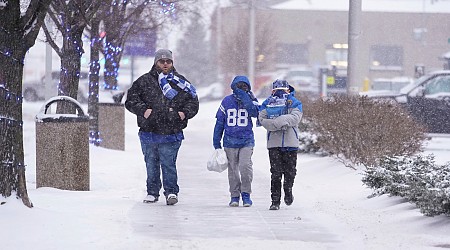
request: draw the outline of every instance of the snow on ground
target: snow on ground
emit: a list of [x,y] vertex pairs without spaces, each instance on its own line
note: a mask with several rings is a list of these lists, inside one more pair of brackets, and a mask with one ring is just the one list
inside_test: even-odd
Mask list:
[[[43,103],[24,103],[24,139],[27,186],[34,208],[28,209],[17,200],[10,197],[5,205],[0,206],[0,249],[10,250],[35,249],[234,249],[425,249],[450,248],[450,219],[444,216],[430,217],[423,216],[415,206],[398,197],[384,196],[368,199],[371,191],[361,184],[361,170],[351,170],[332,158],[307,155],[298,155],[298,173],[294,188],[295,203],[289,207],[282,204],[280,211],[269,211],[270,199],[270,177],[268,155],[265,146],[265,132],[263,128],[255,128],[256,142],[254,153],[253,207],[228,208],[229,199],[227,174],[206,171],[206,162],[212,152],[212,135],[215,114],[219,101],[201,103],[199,114],[191,121],[185,133],[186,140],[182,144],[178,160],[180,200],[175,206],[167,206],[161,201],[155,204],[143,204],[142,199],[145,195],[145,167],[137,135],[138,130],[133,115],[126,111],[126,151],[109,150],[101,147],[90,146],[90,191],[69,191],[46,187],[36,189],[35,117]],[[432,138],[428,144],[426,153],[435,153],[438,164],[450,161],[450,137]]]

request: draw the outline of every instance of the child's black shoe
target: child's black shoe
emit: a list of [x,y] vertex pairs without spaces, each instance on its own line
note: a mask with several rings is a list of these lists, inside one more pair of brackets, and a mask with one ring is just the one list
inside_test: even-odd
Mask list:
[[279,210],[280,206],[280,202],[272,202],[271,207],[270,205],[269,210]]
[[289,206],[293,203],[294,197],[293,198],[292,190],[288,190],[286,191],[285,192],[284,201],[287,206]]

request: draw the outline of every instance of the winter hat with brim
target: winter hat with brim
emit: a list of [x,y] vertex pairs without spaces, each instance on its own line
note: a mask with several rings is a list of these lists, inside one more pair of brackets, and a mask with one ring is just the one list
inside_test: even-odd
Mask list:
[[156,64],[158,60],[163,59],[169,59],[173,61],[172,52],[170,50],[166,49],[160,49],[156,51],[155,55],[154,64]]
[[279,90],[277,89],[288,90],[289,88],[289,83],[285,80],[278,80],[278,79],[272,83],[272,90]]

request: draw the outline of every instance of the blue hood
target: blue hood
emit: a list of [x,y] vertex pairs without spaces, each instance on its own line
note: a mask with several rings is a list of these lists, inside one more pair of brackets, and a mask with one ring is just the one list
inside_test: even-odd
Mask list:
[[243,82],[247,84],[249,88],[249,90],[251,90],[251,86],[249,80],[246,76],[236,76],[233,80],[231,84],[231,88],[233,91],[237,89],[236,84],[239,82]]

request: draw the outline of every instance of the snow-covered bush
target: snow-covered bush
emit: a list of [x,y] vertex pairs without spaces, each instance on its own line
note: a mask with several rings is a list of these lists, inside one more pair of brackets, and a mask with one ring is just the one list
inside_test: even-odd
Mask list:
[[363,183],[374,190],[373,195],[379,195],[386,194],[403,197],[409,201],[415,203],[422,213],[428,216],[433,216],[443,214],[450,216],[450,163],[443,165],[436,165],[434,161],[434,156],[430,155],[425,157],[420,155],[412,157],[388,157],[381,159],[378,166],[372,166],[367,168],[362,179]]
[[301,131],[298,136],[299,136],[299,153],[308,153],[313,154],[326,155],[323,151],[318,144],[318,135],[315,134],[311,131],[310,122],[305,119],[302,119],[302,121],[299,126],[300,131]]
[[406,185],[405,174],[405,170],[402,164],[399,164],[399,160],[394,157],[387,157],[380,160],[380,166],[371,166],[366,168],[364,176],[362,180],[364,184],[374,190],[373,196],[377,195],[388,194],[399,196],[402,196],[403,192],[400,190],[405,190],[404,186]]
[[[299,153],[304,153],[320,155],[324,156],[328,155],[318,144],[318,137],[320,136],[313,132],[312,128],[311,123],[304,115],[299,126],[300,133],[299,134]],[[296,96],[303,102],[303,107],[312,105],[313,101],[306,96],[302,95]]]
[[309,123],[310,132],[317,136],[317,142],[315,147],[334,155],[339,158],[348,166],[352,166],[360,164],[367,166],[371,166],[377,163],[378,160],[385,156],[394,156],[411,155],[420,152],[422,144],[425,139],[424,128],[414,121],[410,116],[407,111],[397,104],[385,101],[378,101],[362,96],[334,96],[333,98],[310,100],[304,97],[300,97],[303,103],[304,117]]
[[320,149],[320,148],[317,144],[317,135],[313,134],[309,132],[300,132],[299,135],[299,142],[300,140],[299,151],[301,153],[317,153]]

